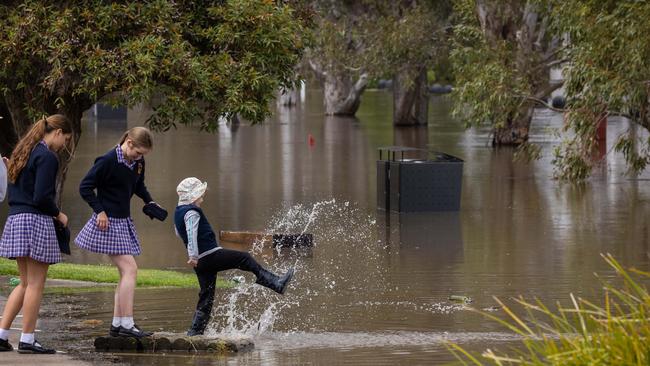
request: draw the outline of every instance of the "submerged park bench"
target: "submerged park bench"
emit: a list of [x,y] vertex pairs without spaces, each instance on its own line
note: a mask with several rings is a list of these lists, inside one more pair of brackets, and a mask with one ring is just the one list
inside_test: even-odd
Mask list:
[[138,351],[147,352],[166,352],[170,351],[189,352],[205,352],[222,354],[246,352],[254,349],[254,344],[251,339],[244,337],[235,337],[231,338],[227,337],[187,336],[182,333],[174,333],[158,332],[149,337],[140,338],[103,336],[95,338],[94,345],[96,351],[105,352],[112,352],[119,351],[134,352]]

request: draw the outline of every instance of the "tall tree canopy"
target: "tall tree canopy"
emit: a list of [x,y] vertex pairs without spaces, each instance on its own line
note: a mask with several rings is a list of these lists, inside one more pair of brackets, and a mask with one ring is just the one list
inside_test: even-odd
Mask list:
[[305,23],[286,2],[267,0],[233,0],[197,1],[191,0],[107,1],[97,0],[67,1],[27,1],[5,1],[0,7],[0,86],[3,96],[0,105],[3,152],[7,152],[13,140],[24,132],[38,116],[57,112],[66,114],[74,123],[76,140],[81,132],[80,120],[83,111],[102,98],[109,97],[114,102],[130,106],[143,101],[156,100],[149,124],[156,129],[167,129],[176,124],[200,121],[202,127],[209,130],[216,128],[218,118],[239,115],[254,122],[262,121],[269,113],[269,103],[279,86],[291,87],[295,77],[294,66],[300,60],[305,40]]

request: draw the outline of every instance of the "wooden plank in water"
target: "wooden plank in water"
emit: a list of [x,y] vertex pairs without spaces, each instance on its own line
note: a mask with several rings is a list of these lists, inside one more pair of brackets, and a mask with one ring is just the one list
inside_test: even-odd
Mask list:
[[223,246],[235,249],[244,250],[250,249],[253,244],[262,245],[262,249],[274,248],[278,247],[285,248],[306,248],[313,247],[313,235],[308,233],[298,234],[289,234],[283,233],[267,234],[254,232],[236,231],[220,231],[219,239]]
[[219,236],[219,240],[230,243],[235,243],[243,245],[251,245],[255,243],[266,242],[271,243],[274,235],[253,232],[237,231],[220,231]]

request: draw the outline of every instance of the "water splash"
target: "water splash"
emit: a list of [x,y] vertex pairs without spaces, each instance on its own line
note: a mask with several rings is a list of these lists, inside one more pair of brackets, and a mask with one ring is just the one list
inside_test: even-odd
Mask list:
[[[208,334],[220,334],[255,336],[271,331],[277,322],[282,322],[283,328],[295,331],[303,330],[306,324],[317,325],[324,313],[331,313],[325,318],[336,319],[337,306],[333,304],[316,304],[323,310],[318,314],[306,314],[298,312],[301,306],[314,307],[314,302],[345,297],[362,289],[384,291],[384,269],[382,251],[383,245],[377,238],[376,219],[350,202],[338,202],[335,198],[310,204],[298,204],[282,208],[270,220],[265,231],[268,235],[272,233],[313,234],[315,246],[309,250],[297,248],[276,248],[269,254],[270,243],[261,240],[253,244],[251,252],[258,261],[274,273],[282,274],[291,267],[296,268],[296,273],[284,297],[255,284],[254,276],[248,273],[244,274],[246,280],[237,279],[240,283],[236,288],[218,297]],[[345,318],[338,316],[340,322],[345,322]],[[235,276],[241,276],[242,272],[236,271]],[[318,248],[329,248],[322,251]]]

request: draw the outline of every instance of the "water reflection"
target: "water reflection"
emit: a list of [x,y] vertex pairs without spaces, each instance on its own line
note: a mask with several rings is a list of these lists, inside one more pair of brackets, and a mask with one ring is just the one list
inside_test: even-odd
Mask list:
[[[257,349],[249,355],[220,359],[174,355],[165,358],[131,357],[123,359],[138,364],[174,365],[326,363],[425,364],[451,359],[438,340],[444,336],[464,340],[477,349],[495,346],[495,337],[504,330],[447,299],[452,294],[473,297],[475,307],[484,308],[494,305],[492,297],[536,296],[545,301],[566,300],[570,291],[594,300],[601,287],[592,272],[613,276],[598,254],[609,251],[625,264],[649,271],[650,213],[650,172],[627,177],[621,155],[610,152],[594,179],[581,186],[562,185],[553,179],[552,150],[559,138],[551,132],[562,127],[562,115],[541,111],[536,113],[530,140],[542,145],[542,159],[531,163],[512,161],[514,151],[507,149],[491,150],[489,131],[482,129],[465,130],[450,117],[448,97],[431,97],[429,127],[392,128],[390,93],[367,91],[356,119],[324,117],[320,91],[307,89],[304,100],[294,108],[282,108],[265,125],[221,125],[217,134],[201,133],[197,126],[183,127],[165,134],[156,134],[153,152],[147,156],[147,184],[155,200],[170,209],[176,205],[175,185],[186,176],[196,176],[209,183],[204,209],[216,229],[261,231],[296,230],[315,234],[315,246],[310,253],[271,255],[256,253],[264,264],[280,271],[294,264],[299,270],[287,297],[282,298],[256,287],[249,276],[241,289],[218,291],[214,332],[251,330],[264,321],[268,331],[255,334]],[[376,211],[376,173],[377,147],[396,144],[435,149],[464,159],[461,212],[438,214],[399,214]],[[78,195],[77,185],[95,158],[114,146],[125,129],[143,123],[151,111],[144,105],[127,111],[127,121],[86,117],[77,155],[71,165],[63,197],[64,211],[69,214],[73,235],[83,226],[91,211]],[[141,322],[144,328],[184,331],[189,324],[197,290],[139,290],[136,297],[136,314],[147,314]],[[151,221],[140,213],[141,203],[135,198],[131,207],[144,251],[138,259],[140,267],[189,269],[184,265],[185,248],[174,235],[171,222]],[[111,319],[112,293],[85,294],[77,301],[89,303],[86,313],[75,314],[80,318]],[[76,249],[68,261],[83,263],[105,263],[107,258]],[[611,119],[608,125],[608,152],[617,134],[630,128],[628,121]],[[0,221],[6,217],[6,204],[1,204]],[[647,133],[638,130],[638,138],[647,138]]]
[[[380,211],[377,219],[384,222],[382,240],[386,241],[390,254],[389,259],[404,263],[408,266],[414,266],[418,268],[424,268],[428,266],[435,268],[447,267],[462,262],[463,258],[463,245],[460,214],[456,212],[426,213],[400,213]],[[433,280],[431,279],[413,278],[413,283],[421,283]]]

